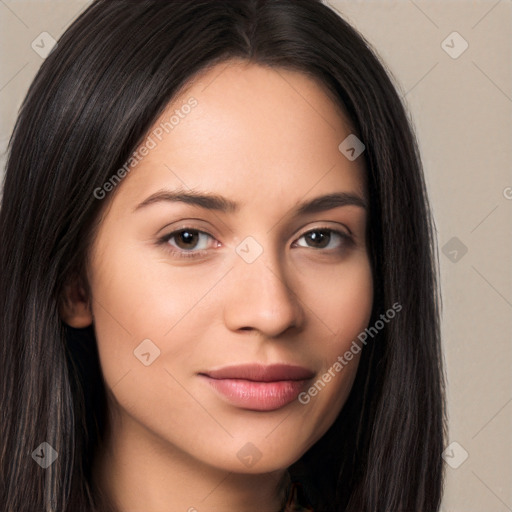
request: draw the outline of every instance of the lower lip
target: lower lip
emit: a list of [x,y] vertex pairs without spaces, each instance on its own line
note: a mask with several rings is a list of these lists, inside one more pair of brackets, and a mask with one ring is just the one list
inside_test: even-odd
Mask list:
[[294,381],[280,381],[266,382],[252,381],[240,379],[214,379],[207,376],[203,376],[214,389],[227,399],[230,404],[240,408],[257,411],[271,411],[279,409],[294,401],[304,387],[306,380]]

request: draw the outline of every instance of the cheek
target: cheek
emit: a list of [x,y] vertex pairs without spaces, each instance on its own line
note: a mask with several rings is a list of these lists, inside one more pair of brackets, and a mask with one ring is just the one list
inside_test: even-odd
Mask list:
[[320,324],[322,324],[330,340],[326,344],[329,349],[326,353],[332,355],[344,350],[346,343],[350,344],[352,338],[365,328],[370,320],[373,303],[373,284],[371,268],[368,257],[358,255],[337,268],[329,268],[328,266],[313,273],[308,273],[301,284],[303,299]]
[[150,362],[152,369],[172,360],[174,366],[189,360],[197,349],[204,332],[211,328],[214,311],[208,305],[207,296],[223,278],[222,269],[195,270],[190,267],[173,267],[141,250],[124,246],[121,250],[103,250],[104,257],[99,259],[91,280],[91,288],[93,292],[93,311],[97,342],[103,373],[108,384],[114,385],[129,371],[133,374],[142,371],[144,379],[152,379],[154,374],[144,373],[145,363]]
[[323,331],[326,335],[315,337],[315,347],[310,347],[311,353],[320,356],[322,369],[313,383],[299,398],[299,402],[309,410],[310,417],[316,419],[315,430],[317,440],[332,424],[342,408],[349,394],[356,375],[363,346],[358,340],[358,336],[368,325],[371,315],[373,303],[373,284],[370,264],[368,258],[360,258],[338,272],[331,272],[329,279],[317,277],[316,283],[324,283],[324,293],[320,293],[317,286],[312,286],[309,301]]

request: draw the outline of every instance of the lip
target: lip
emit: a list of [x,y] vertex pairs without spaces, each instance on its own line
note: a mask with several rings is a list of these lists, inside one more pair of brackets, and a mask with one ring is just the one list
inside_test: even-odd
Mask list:
[[308,380],[314,377],[315,373],[307,368],[285,364],[264,365],[256,364],[229,366],[200,373],[199,376],[203,379],[230,404],[243,409],[258,411],[271,411],[279,409],[287,405],[296,399]]

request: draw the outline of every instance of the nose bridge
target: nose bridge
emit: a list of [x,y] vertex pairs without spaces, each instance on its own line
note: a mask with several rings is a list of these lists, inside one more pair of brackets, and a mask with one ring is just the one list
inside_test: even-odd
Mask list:
[[301,325],[303,318],[303,312],[297,297],[286,274],[286,268],[276,250],[261,245],[249,236],[236,248],[237,256],[234,262],[234,269],[230,273],[231,285],[225,308],[225,322],[231,330],[250,329],[257,330],[268,336],[276,336],[290,327]]

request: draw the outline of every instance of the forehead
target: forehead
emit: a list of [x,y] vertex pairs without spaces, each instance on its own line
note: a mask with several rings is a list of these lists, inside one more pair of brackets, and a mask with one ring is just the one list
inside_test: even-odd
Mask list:
[[185,188],[206,190],[234,197],[238,202],[278,201],[285,196],[303,196],[315,191],[325,193],[335,188],[358,193],[364,196],[364,170],[363,157],[353,162],[346,159],[338,149],[339,144],[351,133],[351,127],[342,111],[323,84],[303,73],[279,68],[271,68],[239,61],[229,61],[215,66],[197,75],[173,100],[148,132],[151,148],[138,162],[123,181],[119,201],[131,203],[162,188]]

